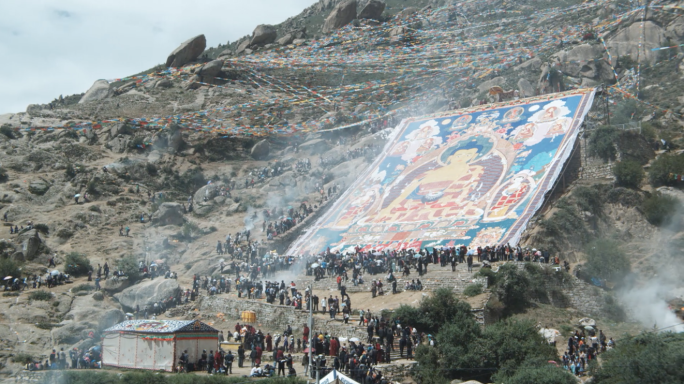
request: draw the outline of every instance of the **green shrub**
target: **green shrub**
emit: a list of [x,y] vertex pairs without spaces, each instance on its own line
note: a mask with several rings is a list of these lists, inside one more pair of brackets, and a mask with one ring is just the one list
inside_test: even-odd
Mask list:
[[5,292],[1,295],[4,297],[16,297],[20,296],[20,292],[12,291],[8,291],[10,292]]
[[497,281],[497,277],[498,275],[490,268],[481,268],[475,275],[475,277],[483,277],[487,278],[488,286],[492,286],[496,285]]
[[137,282],[140,278],[140,274],[138,264],[134,256],[130,255],[122,258],[116,261],[116,265],[119,270],[123,271],[125,275],[131,283]]
[[90,270],[93,270],[89,260],[85,255],[76,252],[72,252],[67,255],[65,262],[65,272],[75,277],[87,275]]
[[9,180],[9,175],[6,169],[0,167],[0,182],[5,182]]
[[34,357],[30,354],[26,353],[18,353],[12,356],[12,361],[16,363],[23,364],[27,364],[34,361]]
[[619,283],[630,272],[630,264],[628,259],[624,253],[619,242],[609,239],[598,239],[586,244],[585,251],[587,255],[587,260],[581,272],[581,277],[590,281],[594,278],[613,283]]
[[615,144],[619,132],[614,127],[606,126],[601,126],[591,134],[589,144],[589,150],[591,154],[607,161],[616,159],[617,150]]
[[38,290],[36,291],[31,291],[28,296],[30,300],[47,301],[52,299],[53,295],[49,292],[42,290]]
[[642,205],[642,210],[647,220],[652,224],[658,226],[666,226],[671,224],[673,219],[674,219],[681,208],[681,203],[677,198],[659,193],[654,193],[649,198],[645,199]]
[[483,291],[483,285],[479,283],[469,284],[464,290],[463,293],[466,296],[470,297],[478,295],[482,293]]
[[48,225],[44,224],[35,224],[34,227],[38,232],[48,235],[49,233],[49,229]]
[[616,183],[617,185],[629,188],[638,188],[640,185],[644,177],[644,171],[641,165],[634,161],[622,161],[615,164],[613,168],[613,173],[616,179]]
[[9,259],[0,259],[0,279],[1,279],[7,276],[17,277],[21,277],[21,271],[17,263]]
[[82,291],[86,291],[87,292],[91,291],[95,289],[94,285],[88,284],[81,284],[71,289],[72,292],[75,293]]
[[73,164],[69,163],[68,163],[65,170],[65,176],[69,179],[71,179],[76,176],[76,172],[74,167]]
[[102,212],[99,206],[95,205],[90,205],[88,208],[89,211],[100,213]]
[[664,154],[655,159],[651,164],[648,174],[650,182],[653,186],[672,185],[676,183],[673,176],[677,174],[684,174],[684,155]]

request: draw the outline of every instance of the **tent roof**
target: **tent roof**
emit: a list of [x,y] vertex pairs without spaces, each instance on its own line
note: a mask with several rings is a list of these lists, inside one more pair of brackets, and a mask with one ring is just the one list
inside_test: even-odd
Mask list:
[[218,332],[218,330],[204,323],[197,320],[189,320],[185,321],[179,320],[126,320],[103,331],[106,332],[120,332],[122,331],[148,333],[165,333],[188,332],[196,332],[200,331],[205,332]]
[[360,384],[347,376],[335,370],[332,371],[327,375],[324,378],[320,379],[320,384],[330,384],[334,383],[338,381],[342,384]]

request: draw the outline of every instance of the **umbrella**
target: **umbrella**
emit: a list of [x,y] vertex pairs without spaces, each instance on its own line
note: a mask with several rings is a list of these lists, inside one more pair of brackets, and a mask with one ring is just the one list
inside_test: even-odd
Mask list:
[[135,315],[131,313],[127,313],[124,315],[131,317],[133,317]]
[[383,254],[380,252],[374,252],[373,255],[377,256]]
[[360,340],[360,339],[356,337],[353,337],[348,340],[351,342],[359,342]]
[[319,264],[317,263],[313,263],[311,266],[311,268],[315,268],[319,267]]
[[157,266],[157,263],[154,262],[150,264],[151,267],[156,266]]
[[76,198],[77,197],[81,197],[81,195],[79,194],[75,194],[74,197]]
[[8,280],[12,279],[12,276],[7,276],[2,280]]
[[59,275],[60,272],[58,270],[54,270],[49,273],[53,276],[55,276]]
[[303,353],[309,353],[309,348],[305,348],[303,351]]
[[340,337],[337,339],[341,342],[346,342],[348,339],[345,337]]
[[414,257],[415,258],[420,258],[423,256],[419,254],[415,254]]

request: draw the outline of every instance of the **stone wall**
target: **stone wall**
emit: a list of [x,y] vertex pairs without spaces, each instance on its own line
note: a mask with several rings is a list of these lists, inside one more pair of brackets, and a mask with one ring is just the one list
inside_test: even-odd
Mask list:
[[613,163],[607,163],[601,159],[596,157],[590,156],[588,148],[589,140],[585,133],[584,137],[577,138],[580,144],[581,162],[581,166],[579,170],[579,179],[607,179],[614,180],[613,171],[612,173]]
[[[308,323],[308,312],[295,309],[291,306],[272,305],[262,301],[242,299],[237,300],[218,296],[204,296],[200,298],[199,309],[203,316],[216,319],[216,313],[223,313],[226,319],[226,326],[231,329],[235,322],[241,321],[241,315],[243,311],[255,311],[257,320],[254,326],[258,329],[262,327],[277,330],[281,332],[290,324],[295,333],[302,331],[304,324]],[[356,327],[352,322],[347,325],[338,320],[325,320],[314,317],[314,330],[319,330],[330,333],[339,337],[367,337],[364,329]]]

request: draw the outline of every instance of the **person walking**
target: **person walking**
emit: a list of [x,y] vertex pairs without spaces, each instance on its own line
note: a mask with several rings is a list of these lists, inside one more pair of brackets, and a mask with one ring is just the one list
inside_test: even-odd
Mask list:
[[227,354],[224,359],[225,361],[225,371],[226,375],[231,374],[232,374],[232,365],[234,360],[234,356],[230,350],[229,350]]
[[239,368],[243,368],[244,361],[245,357],[245,351],[243,346],[241,344],[238,348],[238,366]]

